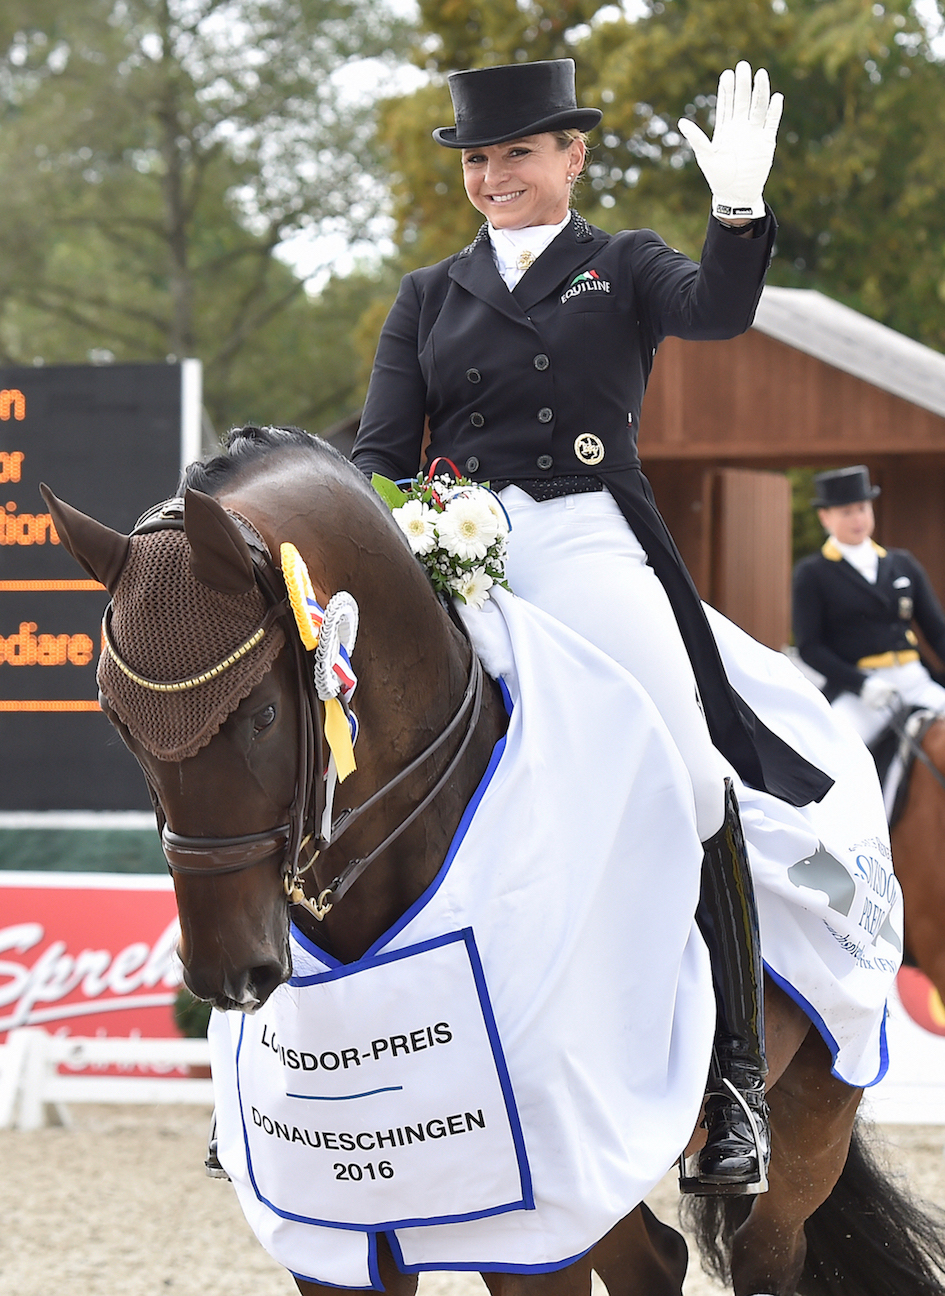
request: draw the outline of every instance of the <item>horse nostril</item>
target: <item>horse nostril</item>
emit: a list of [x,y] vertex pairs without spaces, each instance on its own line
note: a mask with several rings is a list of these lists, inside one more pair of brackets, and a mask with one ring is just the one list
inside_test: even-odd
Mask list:
[[260,1007],[268,999],[275,989],[288,978],[289,970],[284,964],[276,961],[269,961],[250,970],[249,977],[249,982]]

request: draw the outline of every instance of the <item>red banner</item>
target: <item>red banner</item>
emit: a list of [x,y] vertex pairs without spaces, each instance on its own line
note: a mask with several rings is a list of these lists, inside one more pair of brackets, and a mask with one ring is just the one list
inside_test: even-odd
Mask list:
[[57,1035],[169,1038],[179,1036],[171,1008],[182,981],[177,955],[178,925],[171,879],[155,875],[0,872],[0,1042],[12,1028],[36,1026]]

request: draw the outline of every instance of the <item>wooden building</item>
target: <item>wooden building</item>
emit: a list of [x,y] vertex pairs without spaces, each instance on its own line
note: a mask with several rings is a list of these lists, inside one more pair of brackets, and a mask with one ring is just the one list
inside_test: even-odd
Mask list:
[[660,347],[641,417],[640,453],[661,509],[703,596],[766,644],[780,648],[790,639],[791,494],[782,470],[795,466],[832,468],[865,462],[882,493],[876,502],[878,540],[887,545],[911,549],[924,566],[945,603],[945,356],[814,291],[769,287],[765,289],[752,330],[727,342],[686,342],[670,337]]

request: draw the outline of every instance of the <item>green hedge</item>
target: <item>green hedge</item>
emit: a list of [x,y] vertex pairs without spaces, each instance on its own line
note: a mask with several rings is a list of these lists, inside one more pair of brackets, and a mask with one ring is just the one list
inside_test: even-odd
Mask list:
[[77,872],[166,873],[166,866],[156,829],[139,830],[5,828],[0,830],[0,869],[34,872]]

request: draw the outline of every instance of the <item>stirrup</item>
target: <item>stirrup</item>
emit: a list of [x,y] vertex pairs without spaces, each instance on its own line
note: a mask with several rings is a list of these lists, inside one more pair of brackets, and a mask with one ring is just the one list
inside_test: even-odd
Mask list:
[[[758,1119],[742,1094],[727,1077],[721,1077],[721,1084],[737,1102],[745,1115],[752,1133],[759,1172],[758,1179],[740,1183],[719,1183],[705,1181],[687,1165],[684,1150],[678,1158],[679,1190],[681,1194],[701,1196],[743,1196],[756,1195],[766,1192],[768,1188],[767,1167],[767,1157]],[[695,1161],[698,1156],[698,1151],[690,1160]]]

